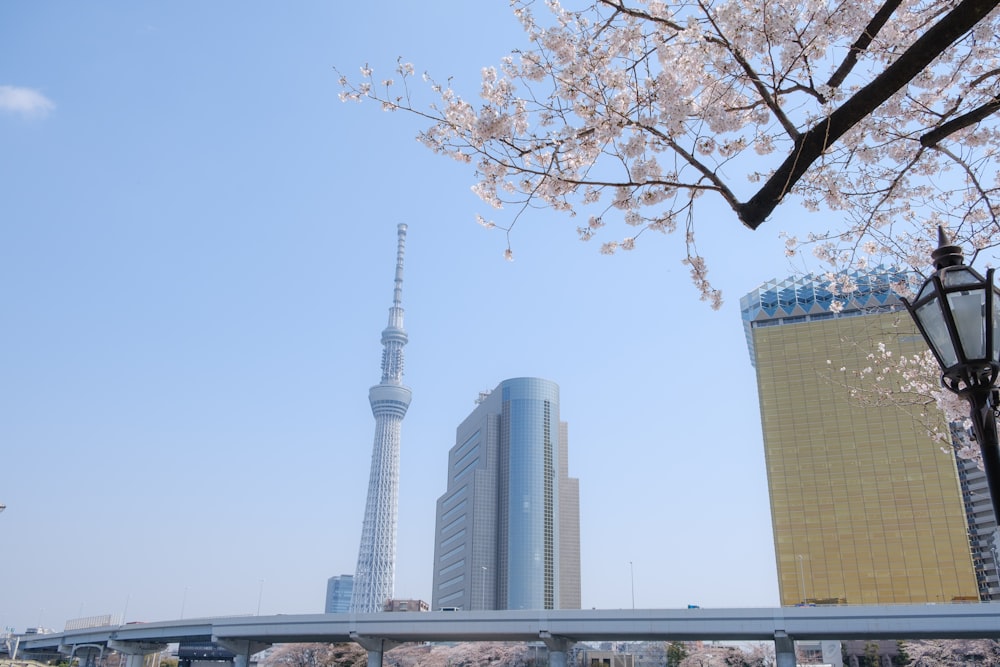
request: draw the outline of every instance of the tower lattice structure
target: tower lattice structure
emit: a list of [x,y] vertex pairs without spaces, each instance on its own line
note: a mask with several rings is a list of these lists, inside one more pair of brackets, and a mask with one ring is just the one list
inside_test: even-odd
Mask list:
[[389,312],[388,324],[382,333],[382,374],[380,383],[370,388],[369,399],[375,422],[375,430],[369,484],[350,611],[358,613],[378,612],[393,595],[398,503],[399,455],[401,424],[411,400],[411,390],[402,384],[404,361],[403,349],[408,339],[403,326],[402,290],[406,225],[399,223],[393,302]]

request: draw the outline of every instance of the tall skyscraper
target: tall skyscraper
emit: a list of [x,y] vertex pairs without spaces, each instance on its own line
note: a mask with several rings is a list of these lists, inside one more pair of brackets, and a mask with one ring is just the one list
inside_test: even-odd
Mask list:
[[752,364],[756,367],[781,604],[809,603],[872,604],[944,602],[979,599],[987,571],[969,552],[983,549],[970,543],[963,493],[954,458],[929,436],[918,415],[926,406],[864,404],[847,389],[860,381],[851,372],[873,365],[879,342],[898,355],[910,356],[927,348],[889,285],[906,277],[895,271],[875,271],[853,276],[857,287],[850,295],[831,295],[823,277],[807,276],[766,283],[740,300]]
[[403,326],[402,289],[406,224],[399,224],[393,301],[389,311],[388,324],[382,333],[381,382],[369,390],[369,401],[376,422],[368,491],[351,605],[351,612],[368,613],[381,611],[386,601],[393,597],[398,500],[400,432],[402,422],[411,400],[411,390],[402,384],[404,360],[403,350],[408,338]]
[[325,613],[341,613],[350,611],[350,606],[353,590],[353,575],[346,574],[328,578],[325,608]]
[[458,428],[456,442],[448,457],[447,489],[437,502],[432,608],[489,609],[580,609],[579,481],[568,476],[567,425],[559,420],[559,387],[553,382],[537,378],[518,378],[503,381],[491,392],[480,395],[477,406]]

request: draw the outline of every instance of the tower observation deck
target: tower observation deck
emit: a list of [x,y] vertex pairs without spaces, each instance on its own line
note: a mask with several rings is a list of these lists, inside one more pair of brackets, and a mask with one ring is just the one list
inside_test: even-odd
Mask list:
[[383,348],[381,367],[382,371],[381,382],[370,389],[369,399],[375,422],[375,431],[368,491],[351,603],[351,612],[366,613],[381,611],[385,602],[393,597],[398,501],[400,432],[402,422],[411,400],[411,390],[402,384],[404,361],[403,349],[408,339],[403,324],[402,291],[404,250],[407,225],[399,224],[393,301],[389,311],[388,324],[381,336]]

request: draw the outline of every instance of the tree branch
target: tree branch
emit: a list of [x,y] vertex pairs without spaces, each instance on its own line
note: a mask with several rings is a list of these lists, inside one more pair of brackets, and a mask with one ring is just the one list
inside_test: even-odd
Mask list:
[[938,127],[920,136],[920,144],[926,148],[933,148],[943,139],[955,132],[975,124],[1000,110],[1000,96],[996,96],[989,102],[984,104],[977,108],[950,120]]
[[902,4],[902,0],[887,0],[868,24],[863,32],[852,46],[844,60],[826,84],[833,88],[839,87],[856,64],[860,53],[866,50],[878,33],[898,7]]
[[751,229],[757,229],[820,156],[846,132],[856,125],[907,84],[953,43],[959,39],[999,4],[1000,0],[964,0],[919,38],[892,64],[838,108],[799,137],[785,160],[751,199],[737,207],[736,212],[743,223]]

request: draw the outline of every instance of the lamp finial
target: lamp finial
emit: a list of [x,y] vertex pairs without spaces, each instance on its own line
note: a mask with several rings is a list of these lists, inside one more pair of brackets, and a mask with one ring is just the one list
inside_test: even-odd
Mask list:
[[952,266],[959,265],[964,263],[964,256],[961,247],[951,244],[950,240],[942,226],[938,225],[938,237],[939,247],[933,251],[931,256],[934,263],[935,269],[939,270],[948,266]]

